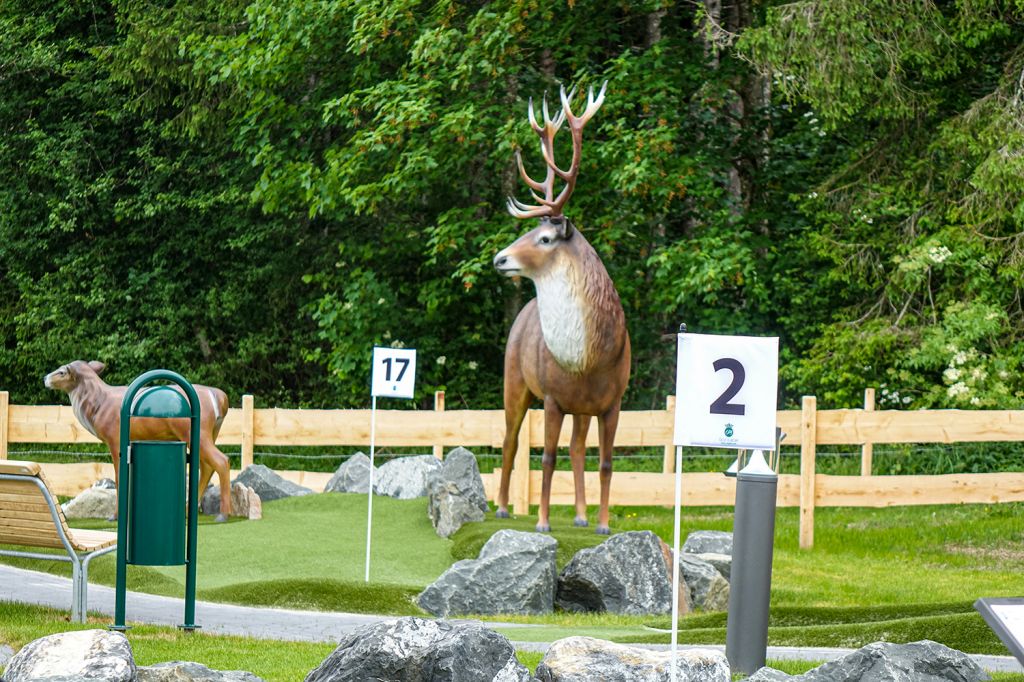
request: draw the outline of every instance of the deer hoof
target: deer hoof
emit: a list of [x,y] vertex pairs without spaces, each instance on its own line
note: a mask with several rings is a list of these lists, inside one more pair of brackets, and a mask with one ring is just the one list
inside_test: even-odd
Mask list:
[[509,518],[510,516],[508,511],[506,510],[498,509],[495,513],[495,517],[498,518]]
[[108,522],[115,522],[119,519],[118,518],[116,514],[115,514],[106,518],[107,523]]
[[538,533],[539,532],[545,533],[550,532],[551,528],[549,523],[537,523],[535,529]]
[[610,528],[607,526],[598,525],[595,530],[596,534],[601,535],[610,535]]
[[215,519],[215,523],[222,523],[227,522],[228,518],[229,517],[225,514],[222,513],[217,515]]
[[575,518],[573,524],[577,527],[588,527],[590,522],[585,518]]

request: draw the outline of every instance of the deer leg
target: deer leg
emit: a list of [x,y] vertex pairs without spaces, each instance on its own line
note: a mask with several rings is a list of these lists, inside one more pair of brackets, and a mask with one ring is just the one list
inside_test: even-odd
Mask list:
[[509,490],[514,459],[518,446],[518,439],[521,426],[526,415],[532,396],[522,377],[515,375],[510,377],[506,371],[504,391],[504,397],[506,430],[503,442],[501,477],[497,501],[496,518],[509,518],[508,506]]
[[118,518],[118,510],[120,490],[119,485],[120,453],[119,442],[119,438],[115,438],[109,445],[114,474],[115,484],[115,505],[113,514],[105,520],[110,521],[116,521]]
[[598,417],[600,459],[599,470],[601,489],[601,496],[598,523],[596,530],[598,534],[606,535],[610,534],[609,521],[610,484],[612,475],[612,460],[614,441],[620,410],[620,403],[615,406],[602,416]]
[[585,468],[586,440],[591,420],[591,416],[583,415],[573,415],[573,430],[570,443],[570,458],[573,472],[575,496],[575,514],[574,525],[580,527],[588,527],[585,481],[584,472]]
[[549,396],[545,398],[544,407],[545,421],[544,450],[542,462],[542,484],[541,497],[536,530],[540,532],[550,532],[549,511],[550,491],[556,458],[559,437],[565,414],[557,404],[554,399]]
[[[220,501],[220,512],[216,518],[217,523],[227,521],[231,511],[231,486],[229,460],[209,439],[201,439],[200,446],[200,470],[204,478],[200,486],[200,495],[205,489],[215,469],[220,485],[221,496]],[[203,463],[210,469],[208,474],[203,472]]]

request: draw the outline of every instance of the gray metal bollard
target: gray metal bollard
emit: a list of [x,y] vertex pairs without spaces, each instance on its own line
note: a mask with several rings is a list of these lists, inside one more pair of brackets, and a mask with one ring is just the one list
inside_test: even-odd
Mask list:
[[773,549],[778,477],[764,462],[763,458],[754,457],[751,464],[738,473],[736,498],[729,607],[728,612],[726,655],[733,673],[752,674],[765,665],[766,658]]

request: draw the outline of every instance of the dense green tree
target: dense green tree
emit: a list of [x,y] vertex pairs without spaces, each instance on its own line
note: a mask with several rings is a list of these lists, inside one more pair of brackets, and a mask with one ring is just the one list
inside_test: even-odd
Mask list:
[[444,387],[451,405],[498,406],[504,339],[514,314],[533,294],[532,285],[501,280],[490,265],[493,254],[530,226],[506,215],[505,197],[525,194],[512,158],[519,148],[533,173],[542,163],[525,115],[527,100],[556,99],[559,86],[609,86],[607,100],[585,131],[582,171],[567,212],[603,256],[624,301],[636,358],[627,406],[658,407],[674,382],[674,330],[681,321],[703,332],[777,334],[782,338],[783,401],[816,392],[828,406],[856,405],[865,386],[879,386],[882,406],[1017,406],[1024,397],[1022,381],[1022,57],[1024,4],[1017,0],[802,0],[786,3],[650,0],[576,1],[326,0],[143,3],[136,0],[48,3],[0,0],[0,377],[17,401],[51,401],[38,377],[73,356],[105,359],[119,381],[159,364],[258,398],[262,404],[364,406],[373,344],[412,345],[420,351],[420,403]]

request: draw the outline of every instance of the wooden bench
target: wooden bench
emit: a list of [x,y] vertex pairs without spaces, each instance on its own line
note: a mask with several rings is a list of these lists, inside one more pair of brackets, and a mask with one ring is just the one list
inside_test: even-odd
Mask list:
[[0,548],[0,555],[71,562],[73,588],[71,616],[73,622],[86,622],[88,568],[90,560],[116,550],[117,532],[75,529],[69,528],[61,507],[57,504],[38,463],[13,460],[0,460],[0,545],[63,549],[67,554],[26,552]]

